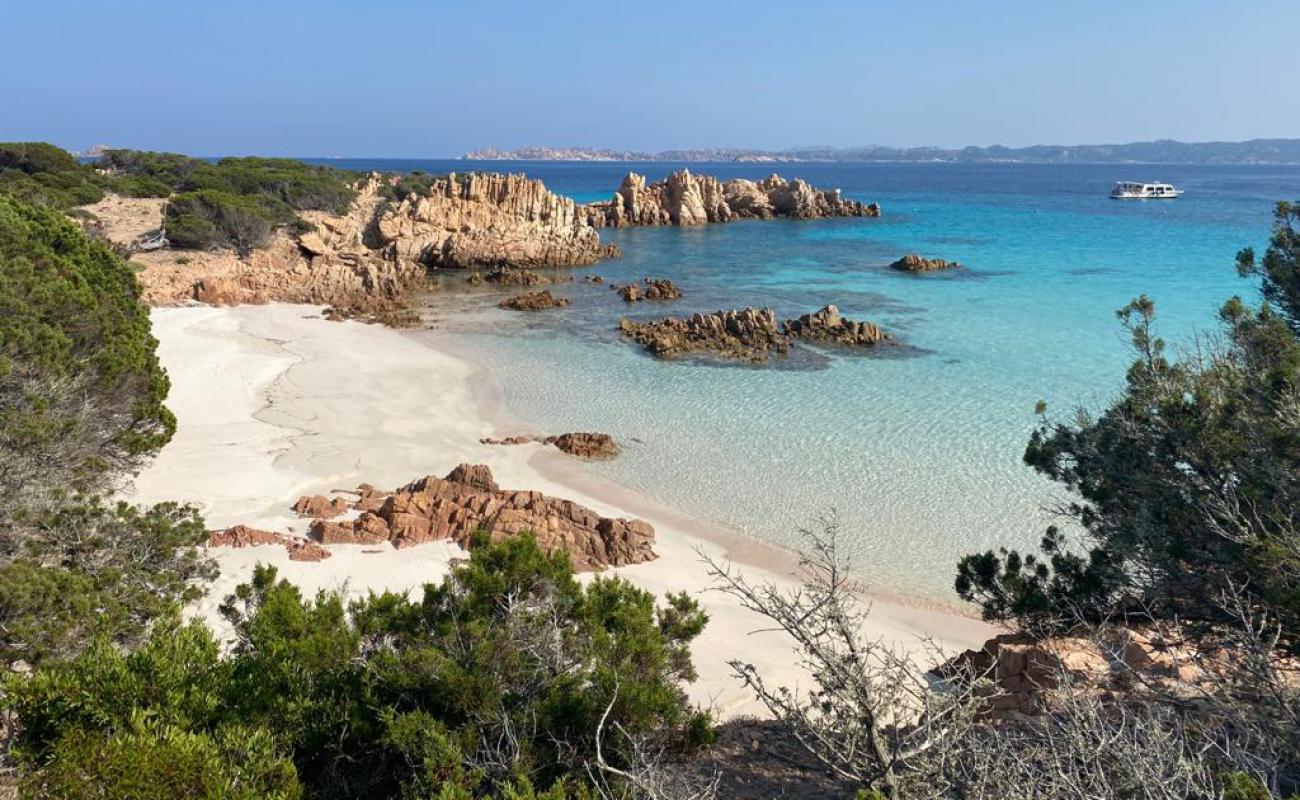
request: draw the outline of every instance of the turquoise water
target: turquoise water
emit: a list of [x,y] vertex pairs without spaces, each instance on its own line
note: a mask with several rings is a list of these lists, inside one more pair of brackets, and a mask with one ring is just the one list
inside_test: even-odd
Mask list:
[[[535,431],[600,430],[625,444],[622,457],[590,468],[694,515],[787,545],[809,518],[835,509],[859,570],[878,587],[949,599],[954,563],[962,553],[1003,545],[1033,545],[1053,518],[1049,507],[1064,496],[1020,463],[1038,399],[1058,414],[1106,403],[1119,387],[1131,353],[1113,312],[1141,292],[1156,300],[1161,333],[1174,340],[1213,330],[1216,308],[1234,292],[1253,297],[1252,286],[1234,275],[1233,256],[1240,247],[1265,243],[1274,200],[1300,195],[1300,168],[987,165],[779,165],[779,168],[885,208],[882,220],[746,222],[690,229],[643,229],[606,232],[626,256],[573,274],[597,273],[614,282],[668,276],[686,295],[674,304],[625,306],[605,285],[561,284],[556,291],[573,299],[570,308],[533,317],[494,310],[497,291],[446,292],[430,300],[435,312],[480,308],[482,314],[443,314],[438,337],[495,367],[509,412]],[[784,318],[829,304],[885,327],[908,347],[876,357],[808,350],[773,368],[725,367],[651,359],[615,334],[618,316],[649,317],[747,305],[770,305]],[[608,196],[626,165],[495,164],[545,179],[552,188],[585,200]],[[1188,191],[1175,202],[1117,202],[1105,196],[1115,179],[1167,180]],[[884,268],[906,251],[959,260],[968,270],[911,277]],[[727,164],[693,168],[721,175],[763,176],[771,166]],[[641,168],[657,178],[673,167],[655,163]],[[429,165],[428,169],[465,169],[465,164]]]

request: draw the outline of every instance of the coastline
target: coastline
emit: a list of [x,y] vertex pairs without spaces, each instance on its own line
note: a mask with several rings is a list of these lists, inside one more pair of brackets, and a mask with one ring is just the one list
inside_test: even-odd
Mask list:
[[[493,377],[485,366],[439,349],[435,338],[356,322],[322,322],[318,306],[275,305],[226,308],[191,306],[154,309],[152,316],[160,357],[174,384],[168,403],[180,421],[176,437],[138,477],[127,496],[133,502],[196,501],[212,529],[240,523],[303,535],[308,525],[288,508],[299,495],[351,488],[365,481],[388,489],[429,474],[442,474],[461,462],[488,464],[501,485],[573,499],[607,515],[640,517],[655,525],[657,561],[608,571],[656,594],[686,590],[699,599],[711,620],[692,650],[700,677],[689,690],[693,699],[724,717],[761,711],[733,677],[727,659],[751,661],[772,681],[793,686],[803,677],[783,633],[753,633],[763,622],[729,597],[713,591],[697,550],[733,560],[749,577],[789,585],[793,559],[787,551],[699,521],[588,472],[581,462],[537,444],[504,447],[479,444],[480,438],[521,432],[502,407]],[[370,591],[407,591],[440,578],[463,550],[439,541],[400,551],[388,547],[330,546],[333,557],[319,563],[291,562],[282,547],[211,550],[222,574],[191,612],[227,635],[216,606],[259,563],[271,564],[308,594],[337,588],[355,597]],[[950,653],[978,646],[997,629],[956,612],[872,592],[871,634],[914,648],[925,634]]]

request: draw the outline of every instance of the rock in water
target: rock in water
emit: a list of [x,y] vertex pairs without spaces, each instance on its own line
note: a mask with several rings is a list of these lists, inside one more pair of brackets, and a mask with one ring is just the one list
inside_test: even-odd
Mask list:
[[498,304],[501,308],[524,311],[538,311],[568,306],[570,301],[566,298],[557,298],[548,291],[544,290],[536,292],[525,293],[504,300]]
[[548,437],[543,442],[554,446],[563,452],[580,458],[591,459],[609,459],[618,455],[618,446],[609,434],[599,433],[575,432]]
[[639,323],[622,319],[618,331],[638,342],[650,353],[663,357],[694,353],[707,353],[730,359],[764,362],[773,352],[783,354],[789,351],[790,338],[779,330],[774,312],[770,309],[759,310],[749,307],[706,314],[696,314],[688,318],[675,318]]
[[900,271],[915,273],[936,271],[961,267],[961,263],[935,258],[925,258],[916,254],[909,254],[889,264],[889,268]]
[[839,190],[820,190],[799,179],[788,181],[775,174],[761,181],[738,179],[723,182],[712,176],[695,176],[684,168],[653,184],[647,184],[645,177],[635,173],[628,174],[611,200],[586,206],[587,219],[594,227],[609,226],[697,225],[714,222],[727,222],[735,219],[785,217],[804,219],[847,217],[879,217],[880,209],[876,203],[868,204],[843,198]]
[[668,279],[658,279],[644,278],[644,284],[630,284],[617,288],[617,292],[625,301],[630,303],[642,300],[668,300],[679,299],[682,295],[681,290]]
[[829,305],[818,311],[784,322],[784,332],[791,336],[822,342],[851,346],[871,346],[886,341],[889,337],[875,325],[869,322],[849,320],[841,316],[836,306]]

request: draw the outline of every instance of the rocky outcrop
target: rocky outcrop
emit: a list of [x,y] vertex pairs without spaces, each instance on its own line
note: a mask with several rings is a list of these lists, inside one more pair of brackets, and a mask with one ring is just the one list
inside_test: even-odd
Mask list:
[[778,324],[773,310],[749,308],[643,322],[620,319],[619,332],[640,343],[649,353],[664,357],[698,353],[757,363],[765,362],[772,354],[785,355],[795,339],[854,347],[869,347],[888,341],[889,336],[872,323],[852,320],[843,317],[833,304],[819,310]]
[[869,322],[851,320],[843,317],[835,305],[829,305],[818,311],[784,322],[784,332],[790,336],[820,342],[848,346],[871,346],[886,341],[889,337],[875,325]]
[[327,519],[339,516],[349,511],[350,505],[346,498],[340,497],[327,497],[323,495],[301,496],[291,508],[301,517]]
[[618,253],[616,248],[601,243],[597,232],[587,222],[575,201],[549,192],[540,181],[513,174],[477,173],[462,175],[454,173],[434,180],[427,195],[412,195],[379,216],[376,223],[378,236],[392,257],[440,268],[475,268],[505,265],[527,268],[588,265]]
[[552,295],[550,291],[542,291],[526,293],[514,296],[500,302],[499,308],[524,311],[537,311],[564,307],[569,305],[569,299]]
[[957,262],[951,262],[937,258],[926,258],[916,254],[909,254],[889,264],[890,269],[912,273],[929,272],[958,268],[962,265]]
[[774,217],[809,219],[844,217],[878,217],[880,206],[843,198],[839,190],[820,190],[799,179],[788,181],[775,174],[761,181],[738,179],[723,182],[712,176],[694,175],[687,170],[680,170],[653,184],[647,184],[644,176],[632,172],[627,175],[611,200],[587,206],[587,220],[595,227],[614,227],[668,225],[695,225],[749,218],[766,219]]
[[787,353],[791,339],[780,330],[774,312],[770,309],[759,310],[747,307],[706,314],[697,313],[688,318],[674,318],[638,323],[623,318],[619,324],[619,331],[639,343],[649,352],[657,356],[668,357],[697,353],[711,354],[726,358],[756,362],[765,362],[772,353]]
[[208,547],[231,547],[238,548],[268,545],[283,545],[288,553],[290,560],[314,562],[323,560],[330,557],[329,551],[314,542],[296,538],[283,534],[260,530],[241,525],[237,525],[227,529],[210,532],[208,542]]
[[[388,177],[374,173],[360,185],[350,211],[342,215],[307,211],[300,215],[315,228],[296,236],[285,230],[277,231],[267,245],[244,256],[232,251],[191,251],[159,250],[134,254],[143,301],[153,306],[197,302],[216,305],[256,304],[274,301],[330,305],[332,318],[358,317],[393,324],[418,323],[418,316],[400,314],[410,290],[427,283],[430,268],[513,268],[501,282],[509,284],[521,268],[583,266],[618,254],[617,247],[603,244],[574,201],[548,192],[542,183],[517,175],[476,173],[435,179],[428,196],[411,195],[395,206],[385,199]],[[124,233],[136,228],[122,224]]]
[[[568,553],[576,569],[586,571],[653,560],[654,527],[642,521],[604,517],[576,503],[530,491],[501,490],[487,466],[462,464],[442,479],[431,475],[384,495],[377,511],[365,511],[355,520],[336,521],[316,520],[311,529],[311,536],[323,544],[376,544],[387,541],[400,548],[438,540],[450,540],[466,547],[480,529],[497,541],[529,531],[545,551]],[[358,488],[358,493],[373,500],[376,490]]]
[[617,456],[619,451],[616,443],[610,435],[602,433],[577,432],[548,437],[543,441],[570,455],[586,459],[608,459]]
[[644,300],[668,300],[679,299],[682,295],[681,290],[668,279],[657,279],[645,278],[642,284],[629,284],[619,287],[613,287],[624,300],[629,303]]
[[[1102,693],[1106,697],[1121,698],[1137,684],[1157,689],[1171,697],[1196,697],[1230,679],[1235,672],[1249,668],[1243,660],[1251,657],[1229,642],[1218,645],[1202,636],[1183,636],[1176,630],[1133,629],[1113,625],[1083,636],[1061,636],[1039,639],[1022,633],[1004,634],[987,641],[980,650],[968,650],[934,669],[939,676],[985,677],[989,682],[987,692],[990,715],[996,718],[1013,718],[1024,715],[1037,715],[1050,710],[1062,691]],[[1279,654],[1273,666],[1295,686],[1300,686],[1300,664]]]

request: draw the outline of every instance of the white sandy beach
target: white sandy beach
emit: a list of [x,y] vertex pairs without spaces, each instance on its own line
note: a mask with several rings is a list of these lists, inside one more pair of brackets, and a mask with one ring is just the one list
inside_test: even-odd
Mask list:
[[[732,553],[752,578],[786,581],[777,566],[787,559],[758,545],[707,533],[704,525],[584,474],[582,463],[537,445],[506,447],[479,444],[480,438],[521,432],[493,419],[481,398],[491,394],[490,375],[409,335],[383,327],[322,321],[317,306],[275,306],[159,308],[151,313],[161,359],[173,382],[167,403],[180,420],[177,435],[137,480],[128,498],[138,502],[177,500],[198,504],[212,529],[242,523],[269,530],[304,533],[307,525],[289,509],[299,495],[353,488],[364,481],[388,490],[427,474],[442,475],[461,462],[488,464],[502,487],[539,490],[581,502],[607,515],[642,517],[656,526],[658,560],[616,572],[657,595],[684,589],[699,597],[711,621],[693,648],[699,675],[691,696],[726,717],[760,710],[732,676],[726,661],[737,657],[756,664],[768,679],[794,685],[802,674],[783,635],[751,633],[763,622],[723,594],[707,591],[710,582],[696,549],[722,556]],[[221,630],[216,606],[259,562],[272,564],[307,593],[336,588],[354,595],[373,591],[414,589],[445,574],[450,559],[465,554],[453,545],[435,543],[398,551],[389,547],[331,546],[333,557],[321,562],[291,562],[281,547],[212,550],[222,575],[194,611]],[[997,631],[986,624],[947,612],[876,598],[869,624],[873,635],[907,644],[925,634],[951,652],[977,646]]]

